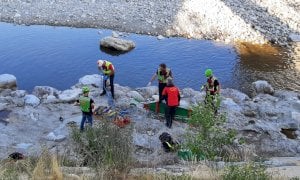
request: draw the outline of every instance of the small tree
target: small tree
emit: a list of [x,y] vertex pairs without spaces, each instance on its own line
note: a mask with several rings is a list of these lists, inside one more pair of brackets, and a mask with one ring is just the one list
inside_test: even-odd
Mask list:
[[210,107],[206,105],[202,104],[198,104],[197,106],[193,107],[193,112],[191,118],[188,122],[191,128],[187,135],[187,141],[186,145],[188,149],[190,149],[197,159],[201,159],[205,158],[213,160],[216,157],[222,155],[222,148],[223,146],[232,144],[237,132],[233,130],[227,130],[221,126],[225,123],[226,119],[225,115],[215,115],[214,110]]

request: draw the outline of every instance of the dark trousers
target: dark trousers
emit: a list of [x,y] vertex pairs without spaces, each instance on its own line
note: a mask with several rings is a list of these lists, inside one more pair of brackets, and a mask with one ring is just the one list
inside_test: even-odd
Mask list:
[[[114,100],[114,74],[110,76],[109,75],[110,85],[112,97]],[[103,85],[103,92],[106,92],[106,84],[107,80],[104,80]]]
[[166,86],[168,84],[164,83],[159,83],[158,87],[159,89],[159,102],[161,102],[162,94],[163,90]]
[[171,128],[172,124],[173,119],[174,121],[176,110],[176,106],[167,106],[165,110],[166,126],[170,128]]

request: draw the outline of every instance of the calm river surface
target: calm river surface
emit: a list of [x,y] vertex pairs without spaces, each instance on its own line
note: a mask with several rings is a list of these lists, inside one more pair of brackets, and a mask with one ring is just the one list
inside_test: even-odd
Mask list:
[[96,64],[97,59],[107,59],[115,64],[116,72],[115,82],[123,86],[136,87],[146,86],[148,82],[160,63],[165,62],[172,70],[175,78],[175,82],[180,88],[189,87],[199,90],[200,85],[205,82],[204,72],[206,68],[212,68],[220,81],[223,87],[234,88],[246,92],[253,81],[260,79],[268,80],[275,88],[279,89],[300,90],[300,79],[299,56],[290,54],[287,50],[268,46],[253,46],[245,44],[241,44],[236,47],[211,41],[201,40],[192,40],[181,38],[167,38],[160,40],[152,36],[128,34],[124,38],[132,40],[136,43],[136,48],[128,53],[117,55],[110,55],[100,50],[99,46],[99,42],[103,37],[111,35],[112,31],[108,30],[86,29],[63,27],[37,26],[23,26],[4,23],[0,23],[0,74],[7,73],[15,75],[17,78],[18,88],[27,90],[30,92],[35,86],[40,85],[52,86],[60,90],[64,90],[75,84],[79,78],[85,75],[99,73]]

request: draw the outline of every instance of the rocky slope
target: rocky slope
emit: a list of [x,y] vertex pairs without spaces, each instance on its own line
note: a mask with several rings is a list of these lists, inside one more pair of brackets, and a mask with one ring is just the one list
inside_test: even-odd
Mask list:
[[[101,84],[99,75],[88,75],[81,78],[78,83],[69,89],[64,91],[59,91],[51,87],[43,86],[37,86],[31,94],[22,90],[14,90],[7,88],[4,83],[15,84],[10,81],[4,82],[0,87],[6,87],[0,91],[0,125],[1,129],[0,140],[1,147],[0,152],[0,158],[6,158],[10,152],[19,151],[27,155],[34,154],[40,151],[43,145],[54,151],[63,153],[67,144],[69,143],[69,128],[68,124],[72,122],[78,125],[81,119],[81,114],[80,109],[72,104],[78,97],[81,92],[81,86],[88,85],[91,89],[91,96],[95,101],[97,106],[108,106],[107,97],[99,96]],[[275,91],[266,81],[256,81],[253,85],[257,94],[252,98],[234,89],[226,89],[222,90],[222,100],[221,111],[227,113],[227,120],[226,124],[227,128],[238,130],[238,138],[243,137],[249,146],[247,147],[254,149],[251,153],[260,155],[265,157],[278,156],[300,156],[300,132],[299,128],[300,120],[300,94],[295,92],[283,91]],[[149,115],[147,111],[143,109],[141,101],[143,102],[155,99],[157,92],[157,87],[148,87],[133,89],[116,85],[115,89],[116,93],[116,106],[120,108],[128,110],[134,124],[133,139],[135,147],[135,158],[142,164],[150,164],[155,165],[172,163],[176,162],[176,155],[165,153],[162,149],[158,137],[163,132],[168,132],[178,140],[182,141],[183,135],[189,127],[184,123],[175,122],[172,129],[168,129],[164,126],[164,122],[158,120],[153,116]],[[182,99],[181,104],[182,107],[188,107],[204,100],[204,94],[189,88],[181,90]],[[64,117],[64,121],[59,121],[60,116]],[[137,107],[133,108],[129,105],[133,104]]]
[[136,0],[82,0],[78,1],[66,0],[43,0],[39,1],[31,0],[17,0],[13,1],[3,0],[0,3],[0,21],[9,22],[28,25],[33,24],[61,25],[65,26],[78,27],[110,28],[115,30],[139,33],[170,36],[180,36],[203,39],[212,39],[225,42],[240,41],[244,41],[258,43],[272,42],[282,45],[286,45],[291,37],[299,36],[300,30],[300,5],[298,1],[294,0],[265,0],[267,1],[255,0],[246,1],[240,0],[178,0],[158,1]]

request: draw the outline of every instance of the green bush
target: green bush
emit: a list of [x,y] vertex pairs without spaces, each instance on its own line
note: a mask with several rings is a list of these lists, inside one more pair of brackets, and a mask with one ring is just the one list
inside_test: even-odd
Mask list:
[[240,166],[236,165],[228,166],[225,170],[224,174],[222,175],[222,179],[225,180],[270,180],[271,178],[271,176],[266,172],[266,168],[263,164],[251,162]]
[[[222,148],[226,145],[231,145],[237,133],[233,130],[228,130],[228,131],[224,128],[222,126],[226,120],[225,115],[215,115],[214,111],[208,106],[202,105],[204,104],[200,104],[193,108],[193,112],[191,118],[188,123],[191,127],[191,131],[187,135],[187,143],[185,148],[190,149],[197,159],[204,159],[204,158],[212,160],[218,156],[222,156]],[[223,157],[224,159],[228,159],[228,157]]]
[[84,132],[80,132],[76,127],[72,131],[72,138],[74,142],[76,149],[75,149],[83,158],[82,165],[86,166],[90,166],[107,170],[119,170],[126,171],[130,167],[131,161],[131,153],[132,143],[131,128],[129,127],[123,128],[121,129],[110,122],[104,121],[100,121],[102,122],[97,124],[92,128],[87,128]]

